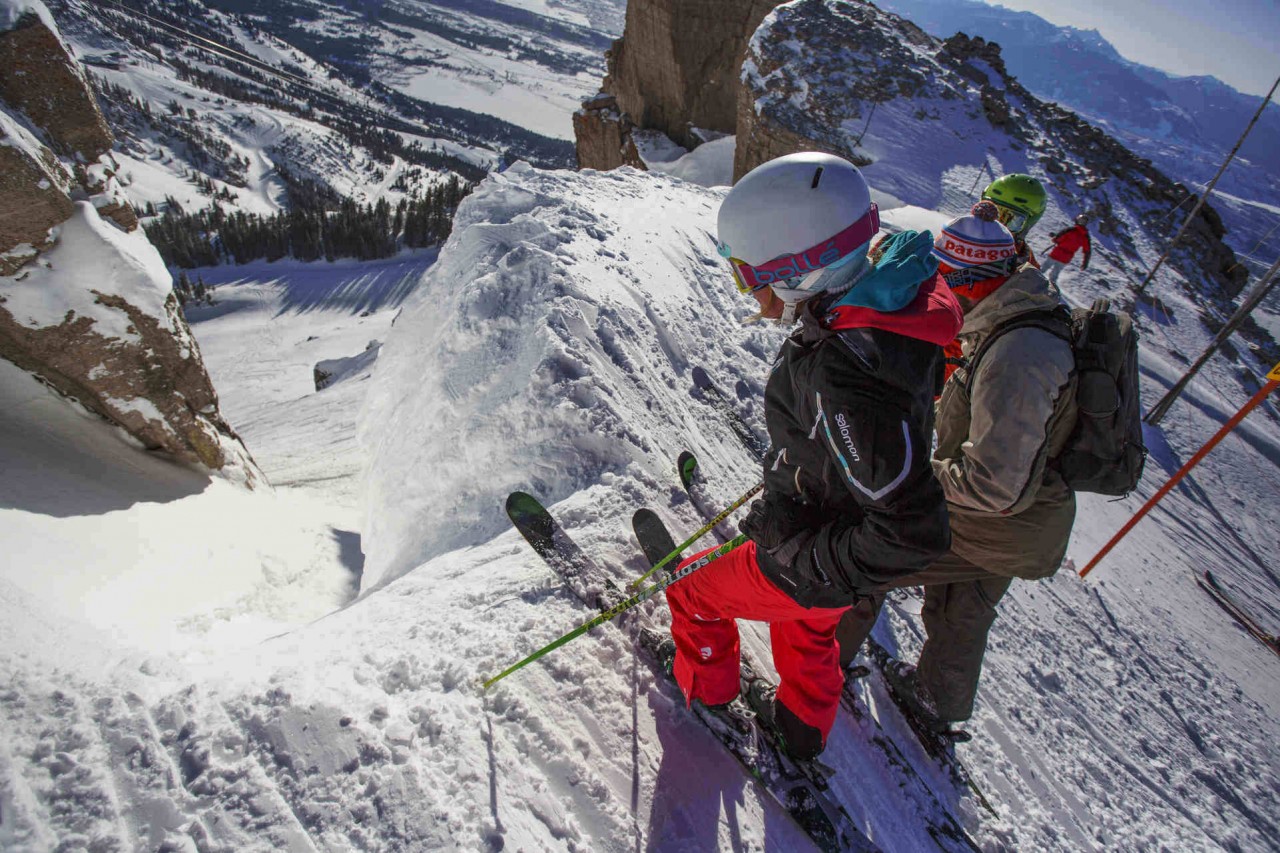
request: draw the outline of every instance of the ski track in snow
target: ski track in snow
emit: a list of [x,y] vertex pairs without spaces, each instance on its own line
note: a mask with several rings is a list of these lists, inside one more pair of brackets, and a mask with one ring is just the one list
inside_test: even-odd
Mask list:
[[[759,478],[757,465],[717,412],[693,392],[692,366],[703,366],[758,434],[763,429],[760,393],[780,332],[736,322],[751,312],[728,284],[710,237],[720,193],[652,174],[538,172],[519,166],[488,180],[465,204],[441,257],[415,256],[369,265],[262,264],[200,271],[219,304],[189,314],[225,411],[284,498],[314,499],[316,522],[359,538],[315,555],[314,588],[260,587],[259,596],[308,595],[314,607],[279,611],[269,639],[249,641],[214,632],[174,650],[92,630],[0,575],[0,847],[6,849],[339,850],[794,850],[806,839],[685,709],[677,691],[636,655],[633,617],[598,629],[481,694],[476,683],[590,617],[505,522],[501,502],[513,487],[538,492],[572,536],[620,582],[644,569],[628,524],[635,507],[652,505],[678,535],[702,524],[675,479],[674,456],[685,447],[700,455],[712,497],[724,505]],[[1277,425],[1259,412],[1147,520],[1084,582],[1066,569],[1047,582],[1014,584],[993,632],[971,743],[958,749],[1001,815],[993,819],[926,766],[933,788],[987,850],[1274,849],[1280,845],[1279,663],[1197,590],[1191,572],[1208,566],[1274,626],[1280,594],[1262,570],[1280,558],[1265,506],[1276,505]],[[1237,404],[1228,367],[1211,366],[1159,432],[1140,492],[1118,503],[1084,496],[1069,553],[1081,565]],[[825,758],[838,772],[832,784],[858,824],[888,851],[931,849],[917,802],[903,797],[868,728],[842,711]],[[1178,370],[1168,353],[1195,348],[1206,332],[1189,323],[1152,329],[1143,340],[1149,403]],[[312,366],[361,354],[372,339],[383,343],[375,365],[316,393]],[[857,689],[907,755],[920,753],[874,677]],[[918,618],[894,604],[877,631],[910,658],[920,647]],[[767,631],[745,624],[743,646],[767,663]],[[363,571],[361,598],[334,598],[336,580]],[[237,535],[216,526],[177,531],[194,544]],[[936,198],[966,189],[974,173],[950,172]],[[1073,302],[1089,298],[1094,283],[1066,277]],[[654,600],[639,618],[666,622],[666,605]],[[6,530],[22,530],[23,518],[3,509]],[[886,188],[909,199],[906,183]]]

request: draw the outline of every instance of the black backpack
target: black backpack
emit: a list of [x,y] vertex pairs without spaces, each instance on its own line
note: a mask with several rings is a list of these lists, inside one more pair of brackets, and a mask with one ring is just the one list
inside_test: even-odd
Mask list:
[[1090,308],[1069,309],[1061,304],[1052,309],[1024,314],[994,328],[972,356],[967,359],[967,383],[971,383],[979,360],[1000,335],[1015,328],[1040,327],[1072,344],[1078,378],[1075,395],[1079,414],[1072,432],[1060,455],[1049,461],[1072,490],[1118,496],[1130,493],[1140,480],[1147,453],[1142,436],[1137,353],[1138,334],[1128,313],[1111,311],[1109,299],[1099,297]]

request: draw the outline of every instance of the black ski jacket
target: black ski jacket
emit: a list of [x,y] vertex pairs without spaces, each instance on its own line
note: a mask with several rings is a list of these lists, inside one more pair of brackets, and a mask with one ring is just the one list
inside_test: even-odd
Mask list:
[[947,506],[931,465],[935,396],[940,391],[943,361],[936,322],[932,341],[878,328],[861,327],[833,330],[811,311],[804,312],[801,328],[784,343],[766,386],[766,423],[772,445],[765,459],[766,496],[800,500],[815,536],[788,566],[762,558],[760,568],[775,585],[805,607],[845,607],[883,582],[926,568],[950,548]]

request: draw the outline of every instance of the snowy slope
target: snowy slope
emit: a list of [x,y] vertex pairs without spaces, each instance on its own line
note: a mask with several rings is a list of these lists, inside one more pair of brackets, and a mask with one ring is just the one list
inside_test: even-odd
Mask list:
[[[725,500],[753,480],[752,466],[722,425],[689,398],[691,364],[703,364],[752,411],[773,345],[731,321],[747,309],[731,300],[706,232],[713,226],[705,191],[623,172],[604,175],[515,174],[488,184],[464,208],[464,224],[389,341],[377,393],[397,400],[370,407],[378,451],[370,477],[369,572],[376,578],[431,553],[457,544],[462,517],[480,530],[500,529],[499,501],[511,486],[531,488],[551,501],[574,492],[559,510],[591,552],[626,560],[625,517],[631,506],[671,492],[669,468],[675,447],[691,446],[710,461]],[[1136,534],[1086,586],[1066,572],[1047,584],[1021,584],[1004,609],[976,730],[987,735],[970,751],[986,786],[999,792],[1007,822],[988,829],[1014,847],[1131,847],[1275,842],[1275,806],[1265,792],[1276,783],[1276,753],[1256,746],[1255,733],[1275,731],[1279,693],[1275,680],[1257,677],[1278,667],[1274,656],[1234,629],[1194,586],[1189,569],[1212,565],[1274,619],[1280,595],[1266,568],[1278,555],[1263,512],[1255,522],[1238,521],[1227,548],[1191,547],[1174,519],[1192,519],[1201,532],[1224,523],[1195,505],[1234,492],[1246,507],[1275,505],[1275,478],[1246,476],[1246,465],[1273,471],[1277,450],[1275,421],[1253,422],[1169,509],[1172,515]],[[1188,406],[1183,429],[1151,437],[1155,453],[1144,489],[1148,494],[1211,427],[1212,420]],[[403,377],[416,363],[476,362],[466,329],[482,335],[485,384],[466,373],[447,396],[452,376],[428,382],[405,401]],[[1085,495],[1071,554],[1081,564],[1112,531],[1120,514],[1113,502]],[[511,622],[522,626],[521,652],[538,644],[528,631],[534,607],[513,599]],[[450,259],[461,257],[477,277],[464,296],[456,295]],[[589,679],[578,660],[549,664],[566,686]],[[513,322],[476,323],[475,305],[487,317],[510,299],[520,308]],[[405,437],[411,423],[461,439],[435,445]],[[611,266],[616,256],[643,285],[644,302]],[[1173,373],[1154,340],[1147,369],[1166,378]],[[893,838],[891,816],[872,812],[866,816],[881,838]],[[486,449],[456,472],[449,460],[477,445]],[[1091,790],[1100,779],[1126,778],[1102,800]],[[670,511],[682,530],[694,526],[677,498]],[[658,208],[665,213],[665,239],[648,236]],[[856,745],[832,761],[857,763]],[[704,336],[709,312],[718,325],[714,339]],[[914,631],[903,622],[902,643],[914,646]],[[538,636],[550,640],[558,631],[549,624]],[[446,499],[459,514],[439,515]],[[488,515],[477,493],[490,492]],[[405,470],[431,477],[415,484]],[[701,210],[702,225],[685,219]]]
[[[728,283],[710,236],[721,191],[641,172],[545,172],[519,166],[490,178],[465,202],[442,254],[367,265],[266,265],[200,271],[219,303],[190,317],[228,415],[277,487],[275,496],[230,495],[121,453],[114,435],[62,415],[43,389],[5,381],[4,470],[28,471],[0,512],[5,541],[24,543],[0,567],[0,848],[18,850],[98,846],[252,850],[435,849],[616,850],[805,849],[804,838],[685,711],[679,696],[638,657],[627,629],[605,626],[481,695],[475,683],[589,617],[500,516],[506,492],[522,486],[544,497],[576,539],[621,581],[642,569],[627,527],[635,507],[653,505],[678,533],[698,524],[671,470],[679,448],[698,452],[723,503],[758,480],[759,471],[720,417],[692,395],[691,368],[702,365],[760,429],[760,392],[781,331],[737,323],[751,311]],[[1279,547],[1273,534],[1280,438],[1275,420],[1259,411],[1084,583],[1066,569],[1049,582],[1015,584],[995,629],[971,745],[959,747],[1001,814],[991,819],[936,780],[985,849],[1272,849],[1279,843],[1280,661],[1243,633],[1194,587],[1189,570],[1210,566],[1274,627],[1280,624]],[[1150,440],[1154,455],[1139,493],[1119,504],[1086,495],[1069,555],[1081,564],[1241,400],[1238,384],[1210,371]],[[931,849],[917,812],[859,725],[842,713],[830,742],[835,789],[859,824],[888,851]],[[1197,323],[1143,320],[1148,404],[1201,339]],[[944,168],[939,186],[878,185],[888,221],[903,228],[940,218],[928,209],[957,187]],[[370,380],[357,375],[315,393],[314,364],[358,355],[374,339],[384,342]],[[919,622],[897,606],[880,627],[885,640],[913,648]],[[907,750],[911,742],[877,690],[867,698]],[[364,556],[360,598],[348,602],[357,531]],[[1093,282],[1066,273],[1068,296],[1081,301]],[[744,642],[767,658],[764,626],[749,627]]]
[[[211,190],[196,183],[209,179],[224,209],[266,214],[288,205],[286,190],[291,179],[315,181],[340,195],[368,203],[384,197],[393,203],[455,172],[472,181],[508,157],[561,166],[572,158],[572,112],[598,85],[605,47],[620,29],[623,3],[612,0],[577,0],[552,5],[531,0],[468,3],[407,1],[373,4],[335,4],[288,0],[249,4],[209,1],[174,6],[149,0],[126,6],[66,0],[50,4],[76,54],[108,88],[99,94],[117,137],[132,201],[141,208],[175,198],[187,212],[212,205]],[[388,150],[383,130],[417,151]],[[124,95],[149,105],[145,116]]]
[[[1039,97],[1061,103],[1099,125],[1170,174],[1203,187],[1211,179],[1258,109],[1261,97],[1239,93],[1212,77],[1177,77],[1125,59],[1096,31],[1056,26],[1034,14],[974,0],[889,0],[878,5],[910,20],[942,39],[960,32],[998,42],[1010,72]],[[1217,188],[1265,204],[1280,204],[1280,106],[1271,104]],[[1219,198],[1213,203],[1223,214],[1229,230],[1228,242],[1239,252],[1249,252],[1278,220],[1255,207],[1236,208]],[[1280,244],[1271,241],[1268,262],[1275,256]]]

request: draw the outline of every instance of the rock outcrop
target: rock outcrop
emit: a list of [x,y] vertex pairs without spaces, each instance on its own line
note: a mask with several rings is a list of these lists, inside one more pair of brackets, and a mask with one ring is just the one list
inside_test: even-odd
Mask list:
[[143,447],[252,486],[262,477],[246,448],[218,412],[218,399],[172,289],[171,277],[158,253],[138,228],[133,208],[115,180],[117,165],[109,152],[113,140],[83,73],[59,37],[45,8],[29,1],[31,9],[0,35],[0,355],[67,397],[119,427]]
[[50,244],[50,229],[70,216],[72,197],[89,198],[101,213],[129,231],[137,227],[137,218],[115,179],[118,166],[109,152],[115,142],[82,71],[55,30],[48,15],[32,10],[18,17],[11,29],[0,32],[0,99],[8,108],[0,121],[0,275],[12,274]]
[[640,157],[631,134],[635,124],[617,109],[617,100],[614,96],[602,93],[585,102],[573,117],[578,167],[605,170],[626,166],[644,169],[645,165]]
[[73,205],[69,195],[74,179],[53,153],[24,128],[5,113],[0,113],[0,276],[13,274],[51,244],[51,230],[71,214]]
[[32,124],[42,129],[58,153],[81,163],[93,162],[111,149],[114,140],[80,67],[71,57],[62,41],[36,13],[30,12],[18,19],[14,28],[0,34],[0,99],[27,117]]
[[739,71],[746,41],[764,18],[781,0],[632,0],[627,5],[625,32],[606,53],[608,70],[602,94],[613,97],[616,105],[601,111],[586,105],[575,120],[579,168],[611,169],[626,162],[630,127],[659,130],[686,149],[696,147],[702,140],[696,129],[734,133]]
[[[734,179],[771,158],[803,149],[825,149],[861,165],[876,188],[926,206],[942,207],[948,199],[928,196],[945,187],[944,173],[968,162],[983,167],[977,175],[1014,171],[1033,174],[1049,187],[1053,212],[1064,222],[1078,212],[1092,213],[1096,226],[1138,270],[1146,263],[1138,249],[1167,227],[1161,217],[1188,197],[1186,190],[1095,126],[1055,104],[1040,101],[1008,74],[997,44],[959,34],[943,42],[867,2],[802,0],[777,9],[751,37],[743,64],[743,85],[738,100]],[[1224,297],[1236,294],[1248,276],[1221,239],[1223,231],[1217,215],[1205,206],[1174,257],[1188,282],[1210,279]],[[968,195],[949,202],[958,208],[972,200]]]

